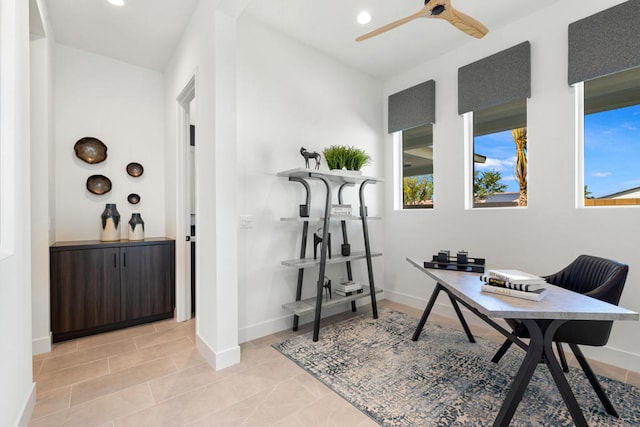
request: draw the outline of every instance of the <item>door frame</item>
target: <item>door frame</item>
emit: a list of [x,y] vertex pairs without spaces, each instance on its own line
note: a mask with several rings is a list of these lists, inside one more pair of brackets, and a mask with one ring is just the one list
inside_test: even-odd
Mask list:
[[[190,236],[191,223],[188,202],[188,190],[189,180],[187,176],[189,172],[187,152],[190,148],[190,104],[196,95],[196,75],[194,74],[176,99],[177,103],[177,157],[176,180],[176,243],[175,251],[176,261],[176,320],[180,322],[190,320],[192,311],[191,306],[191,253],[190,242],[187,246],[186,236]],[[196,295],[198,286],[196,275]],[[196,239],[196,254],[198,244]]]

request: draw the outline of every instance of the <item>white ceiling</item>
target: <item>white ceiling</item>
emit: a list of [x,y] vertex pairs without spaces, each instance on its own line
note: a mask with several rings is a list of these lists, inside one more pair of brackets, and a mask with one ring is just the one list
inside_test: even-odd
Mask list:
[[[423,0],[252,0],[243,12],[355,68],[379,78],[389,77],[426,61],[430,58],[467,43],[479,43],[478,40],[463,33],[447,22],[439,19],[418,19],[384,34],[362,42],[354,42],[357,36],[418,11],[424,6]],[[152,69],[162,70],[170,57],[198,0],[127,0],[124,7],[117,8],[102,0],[46,0],[56,42]],[[452,0],[453,6],[464,13],[472,16],[489,28],[488,38],[492,36],[491,31],[561,0]],[[373,17],[372,22],[363,26],[356,23],[356,16],[362,10],[368,10]]]
[[156,70],[163,70],[175,48],[195,7],[197,0],[126,0],[126,5],[122,7],[113,6],[105,0],[45,0],[56,42],[62,44],[116,59],[132,64]]
[[[419,11],[425,5],[423,0],[253,0],[245,12],[295,38],[337,58],[344,63],[380,78],[390,77],[439,55],[468,43],[478,43],[478,40],[460,31],[442,19],[420,18],[370,39],[360,42],[354,41],[357,36]],[[483,23],[489,30],[488,38],[492,35],[491,31],[560,0],[451,0],[453,7]],[[368,24],[363,26],[356,23],[356,17],[361,10],[367,10],[374,19]]]

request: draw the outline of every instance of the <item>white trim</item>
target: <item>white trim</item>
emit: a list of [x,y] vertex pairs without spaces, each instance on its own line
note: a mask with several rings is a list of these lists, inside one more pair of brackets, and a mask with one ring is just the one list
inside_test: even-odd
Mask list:
[[236,364],[240,362],[240,346],[235,346],[219,353],[217,353],[196,333],[196,348],[205,359],[210,366],[216,371],[218,371]]
[[[428,299],[418,297],[394,291],[384,290],[388,300],[409,306],[410,307],[422,310],[427,306]],[[457,316],[452,306],[448,303],[449,301],[445,294],[442,292],[433,307],[431,313],[452,319],[457,320]],[[493,328],[477,316],[463,306],[460,307],[468,324],[481,328],[494,330]],[[493,319],[508,329],[508,324],[501,319]],[[430,296],[433,288],[429,288],[429,296]],[[446,301],[447,303],[437,302],[439,301]]]
[[52,335],[49,331],[49,335],[45,337],[37,338],[32,339],[32,354],[35,355],[40,354],[47,353],[51,352],[52,346]]
[[176,126],[176,220],[176,242],[175,253],[176,267],[175,271],[176,279],[176,320],[180,322],[191,319],[191,288],[189,271],[190,267],[190,256],[187,252],[185,241],[185,235],[190,235],[190,217],[187,213],[185,190],[187,183],[186,175],[188,170],[186,152],[190,148],[189,137],[189,105],[195,97],[197,70],[186,84],[184,88],[176,98],[177,103]]
[[[288,314],[283,316],[240,328],[238,332],[239,343],[243,343],[292,328],[293,315]],[[350,310],[350,304],[346,301],[344,304],[323,308],[320,318],[324,318]],[[299,322],[299,326],[314,322],[313,314],[308,314],[300,317]],[[365,307],[370,306],[370,300],[368,297],[356,300],[357,307]],[[384,289],[383,292],[376,295],[378,300],[384,299]]]
[[36,384],[32,383],[31,391],[28,396],[22,411],[19,418],[16,422],[16,426],[21,427],[28,427],[30,419],[33,413],[36,403]]
[[393,208],[395,211],[399,211],[403,209],[403,162],[402,131],[392,133],[393,173],[392,181],[393,185]]
[[[243,343],[292,328],[293,315],[289,314],[280,317],[240,328],[238,333],[239,339],[239,343]],[[333,306],[324,308],[321,316],[323,319],[327,317],[342,313],[350,309],[350,304],[347,302],[340,304]],[[310,324],[314,321],[313,314],[308,314],[300,317],[299,322],[299,326]],[[367,297],[356,300],[356,307],[370,307],[370,298]],[[377,294],[377,300],[378,302],[384,299],[386,290],[382,290],[382,292]]]
[[576,175],[575,180],[576,184],[575,199],[575,204],[576,208],[585,208],[584,197],[584,124],[584,82],[579,82],[573,86],[575,91],[575,148],[576,152],[575,159],[575,167]]
[[10,257],[14,252],[14,226],[15,204],[15,175],[14,171],[16,134],[16,112],[15,105],[17,105],[15,64],[16,50],[16,12],[14,2],[2,2],[2,10],[0,14],[0,260]]
[[463,115],[464,143],[464,206],[465,210],[472,210],[474,205],[473,188],[473,183],[474,179],[473,175],[474,169],[474,164],[473,129],[473,112],[468,112]]
[[[640,372],[640,354],[636,354],[626,351],[608,346],[600,347],[584,346],[580,346],[580,348],[586,357],[591,360],[596,360],[603,363],[636,372]],[[566,345],[565,350],[571,351]]]

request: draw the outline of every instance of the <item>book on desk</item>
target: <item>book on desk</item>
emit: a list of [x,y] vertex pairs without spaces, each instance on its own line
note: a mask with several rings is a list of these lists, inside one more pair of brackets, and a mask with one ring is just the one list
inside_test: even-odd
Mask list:
[[533,301],[540,301],[546,296],[547,290],[546,288],[543,288],[531,291],[522,291],[494,285],[485,283],[482,283],[481,286],[482,291],[485,292],[514,297],[525,299]]
[[486,275],[482,275],[480,279],[482,283],[482,290],[486,292],[515,297],[535,301],[540,301],[546,294],[547,281],[541,277],[517,270],[489,270]]
[[523,291],[532,291],[540,289],[546,288],[547,282],[543,279],[539,282],[523,283],[519,283],[504,279],[490,276],[486,275],[482,275],[480,278],[481,281],[489,284],[505,288],[513,289]]
[[486,276],[508,281],[513,284],[546,284],[546,280],[542,277],[518,270],[512,269],[489,269]]

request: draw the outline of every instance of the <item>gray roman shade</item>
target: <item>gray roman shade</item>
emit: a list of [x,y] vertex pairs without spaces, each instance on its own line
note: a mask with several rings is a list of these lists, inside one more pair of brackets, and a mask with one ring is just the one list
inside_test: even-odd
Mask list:
[[572,85],[578,82],[585,81],[624,70],[640,66],[640,0],[630,0],[623,3],[573,23],[569,25],[568,38],[568,83]]
[[526,41],[503,51],[460,68],[458,72],[458,113],[462,114],[472,111],[476,111],[530,97],[531,93],[531,66],[530,43]]
[[388,97],[388,132],[392,133],[417,127],[435,122],[435,80],[430,80],[423,83],[393,94]]

